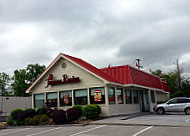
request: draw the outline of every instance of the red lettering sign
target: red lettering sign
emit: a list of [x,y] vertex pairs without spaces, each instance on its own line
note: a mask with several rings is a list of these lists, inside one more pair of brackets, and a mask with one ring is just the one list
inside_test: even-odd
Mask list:
[[46,87],[48,87],[50,85],[67,84],[70,83],[76,83],[80,81],[79,77],[74,77],[73,75],[70,79],[67,74],[64,74],[62,77],[64,78],[61,80],[53,80],[53,75],[51,74],[49,74],[49,77],[44,81],[47,81],[47,86]]

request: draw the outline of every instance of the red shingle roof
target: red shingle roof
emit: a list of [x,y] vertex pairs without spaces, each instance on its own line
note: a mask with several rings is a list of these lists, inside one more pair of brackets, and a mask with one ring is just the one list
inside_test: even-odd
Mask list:
[[107,68],[99,69],[90,64],[86,62],[81,59],[77,58],[64,54],[60,53],[56,58],[39,77],[26,91],[29,91],[38,81],[54,64],[61,56],[64,57],[77,64],[89,71],[100,77],[105,80],[109,82],[123,84],[123,85],[132,84],[140,85],[142,86],[154,88],[163,90],[167,92],[169,92],[169,89],[167,83],[163,83],[160,79],[160,78],[144,72],[130,66],[129,65],[121,66]]
[[162,82],[160,78],[158,77],[147,73],[132,67],[128,65],[124,65],[126,66],[119,66],[107,68],[100,69],[103,70],[101,71],[116,79],[120,82],[125,85],[128,84],[134,84],[143,86],[148,87],[164,90],[164,91],[169,92],[169,89],[167,84]]

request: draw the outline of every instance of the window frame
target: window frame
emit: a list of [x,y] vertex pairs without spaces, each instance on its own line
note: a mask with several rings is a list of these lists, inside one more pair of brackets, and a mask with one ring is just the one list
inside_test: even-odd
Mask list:
[[[88,93],[88,89],[86,88],[84,89],[79,89],[73,90],[74,96],[74,105],[87,105],[88,103],[88,96],[89,98]],[[86,103],[87,104],[76,104],[76,97],[77,99],[76,95],[76,91],[80,91],[81,90],[86,90],[86,101],[85,99]],[[83,97],[85,97],[84,95]],[[79,97],[78,96],[78,98],[79,98]]]
[[39,108],[41,107],[36,107],[36,98],[35,100],[36,96],[37,95],[43,95],[43,100],[42,98],[43,102],[43,106],[42,107],[46,106],[44,105],[45,103],[45,94],[43,93],[38,93],[40,94],[34,94],[34,108]]
[[[72,106],[73,103],[72,98],[73,95],[72,95],[72,90],[64,90],[64,91],[61,91],[59,92],[59,105],[60,105],[60,107],[65,107],[65,106]],[[61,100],[63,101],[63,97],[61,97],[61,93],[71,92],[71,97],[69,96],[69,102],[70,104],[66,105],[66,104],[64,104],[62,105]],[[64,103],[64,102],[63,103]]]
[[[105,87],[93,87],[93,88],[89,88],[89,98],[90,98],[90,104],[105,104],[106,102],[105,102]],[[92,102],[92,98],[94,100],[94,95],[91,95],[92,94],[91,91],[100,90],[100,89],[103,89],[104,93],[103,95],[102,92],[101,92],[102,101],[101,102]],[[95,89],[93,90],[93,89]],[[97,88],[97,89],[96,89]],[[101,91],[102,91],[102,90]],[[94,94],[94,93],[93,94]]]
[[57,94],[57,97],[56,102],[52,103],[54,102],[51,103],[50,101],[49,105],[51,107],[58,107],[58,92],[49,92],[47,93],[46,94],[46,104],[47,102],[48,104],[49,100],[54,100],[56,99],[48,99],[48,94]]

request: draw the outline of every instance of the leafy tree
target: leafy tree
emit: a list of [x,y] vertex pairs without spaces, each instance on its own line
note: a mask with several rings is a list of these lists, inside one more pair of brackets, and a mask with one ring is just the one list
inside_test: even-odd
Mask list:
[[12,85],[14,91],[14,95],[17,96],[27,96],[29,95],[25,93],[25,92],[30,85],[27,79],[28,79],[28,77],[27,73],[25,69],[20,69],[22,70],[16,70],[14,71],[14,75],[13,77],[14,81]]
[[162,70],[158,69],[159,70],[152,71],[153,76],[154,75],[161,76],[162,74]]
[[27,96],[29,95],[25,93],[25,92],[30,85],[36,80],[45,69],[47,67],[43,66],[45,65],[41,66],[38,64],[30,64],[25,68],[27,69],[16,70],[14,71],[14,75],[13,77],[14,81],[12,85],[14,91],[14,95],[17,96]]
[[41,66],[38,64],[29,64],[26,69],[28,77],[28,81],[31,83],[33,83],[40,75],[46,68],[43,64],[43,66]]
[[10,80],[10,79],[9,75],[3,72],[1,73],[0,74],[0,92],[1,96],[6,96],[10,95],[11,92],[7,91],[9,86]]

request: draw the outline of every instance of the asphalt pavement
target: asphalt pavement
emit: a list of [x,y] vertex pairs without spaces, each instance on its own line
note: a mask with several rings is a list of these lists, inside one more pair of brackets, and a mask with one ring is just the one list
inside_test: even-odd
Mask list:
[[143,115],[143,114],[135,117],[123,116],[108,118],[103,120],[95,121],[92,122],[88,125],[83,126],[81,125],[67,125],[47,126],[43,126],[13,127],[9,127],[6,129],[1,129],[0,132],[0,136],[56,136],[108,136],[180,136],[178,135],[185,136],[190,136],[190,115],[186,115],[178,113],[179,114],[167,114],[163,115],[149,114]]

